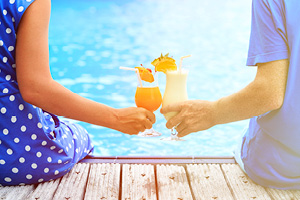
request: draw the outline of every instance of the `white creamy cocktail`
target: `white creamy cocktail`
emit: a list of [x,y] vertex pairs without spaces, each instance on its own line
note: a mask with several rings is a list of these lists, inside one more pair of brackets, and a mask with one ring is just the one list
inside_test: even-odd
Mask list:
[[[168,105],[188,100],[187,89],[187,78],[188,72],[185,70],[178,70],[174,71],[167,71],[166,74],[166,86],[162,102],[162,108]],[[162,140],[168,140],[168,141],[172,140],[179,141],[183,141],[183,139],[179,138],[177,135],[176,126],[172,128],[171,132],[171,136],[166,138],[162,138]],[[176,112],[169,112],[165,114],[164,115],[164,116],[167,121],[173,117],[178,113]]]
[[[186,70],[182,69],[182,61],[183,59],[191,56],[191,55],[181,57],[180,62],[179,69],[178,69],[174,59],[170,57],[169,58],[169,54],[163,55],[162,53],[161,56],[155,59],[151,64],[155,66],[155,71],[159,71],[165,73],[166,75],[166,86],[165,91],[163,96],[162,105],[163,108],[168,105],[188,100],[187,89],[187,77],[188,73]],[[161,139],[163,140],[180,141],[184,140],[177,136],[176,125],[174,128],[173,126],[171,133],[171,137]],[[164,114],[165,118],[167,121],[177,114],[177,112],[171,112]]]
[[[175,70],[177,71],[167,71],[166,74],[166,86],[165,91],[163,96],[162,107],[179,102],[183,101],[188,100],[187,89],[187,78],[188,72],[185,70],[180,71],[182,72]],[[169,112],[164,115],[166,120],[168,120],[177,114],[177,112]]]

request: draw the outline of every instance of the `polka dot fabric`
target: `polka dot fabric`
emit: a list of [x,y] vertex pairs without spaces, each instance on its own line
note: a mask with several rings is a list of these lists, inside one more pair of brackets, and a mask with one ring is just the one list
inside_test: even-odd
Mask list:
[[22,16],[28,7],[35,0],[1,0],[0,3],[0,97],[0,186],[32,184],[52,180],[60,177],[67,173],[76,163],[91,153],[93,149],[90,139],[86,131],[79,125],[60,119],[56,116],[32,105],[24,101],[19,91],[16,75],[15,55],[16,33],[17,28]]

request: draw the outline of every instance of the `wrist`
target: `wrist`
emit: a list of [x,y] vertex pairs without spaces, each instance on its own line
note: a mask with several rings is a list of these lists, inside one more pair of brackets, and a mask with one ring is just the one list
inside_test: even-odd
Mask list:
[[119,119],[120,113],[119,109],[113,108],[111,108],[109,114],[110,116],[108,118],[108,126],[106,127],[111,128],[117,130],[118,130]]

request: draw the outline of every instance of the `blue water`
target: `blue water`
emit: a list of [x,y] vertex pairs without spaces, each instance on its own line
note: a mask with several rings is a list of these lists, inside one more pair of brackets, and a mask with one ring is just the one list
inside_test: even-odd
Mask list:
[[[211,1],[203,0],[142,0],[120,0],[116,1],[108,0],[52,0],[52,9],[49,35],[51,72],[55,80],[71,90],[87,98],[118,108],[134,106],[134,97],[137,80],[135,74],[127,71],[119,70],[119,66],[133,67],[142,64],[147,67],[151,67],[150,62],[162,53],[168,53],[179,62],[181,56],[192,54],[191,58],[185,59],[183,65],[189,69],[188,83],[188,91],[189,99],[197,99],[214,100],[237,91],[244,87],[254,78],[255,68],[245,66],[250,31],[251,13],[251,0],[215,0]],[[94,141],[96,155],[107,156],[225,156],[232,155],[232,151],[248,121],[241,121],[229,124],[219,125],[208,130],[187,135],[184,142],[170,142],[162,141],[157,138],[143,138],[136,136],[129,136],[113,130],[77,121],[88,130]],[[157,121],[154,128],[162,132],[167,137],[170,132],[165,126],[166,121],[160,113],[155,111]],[[165,75],[160,73],[159,85],[163,94],[165,86]]]

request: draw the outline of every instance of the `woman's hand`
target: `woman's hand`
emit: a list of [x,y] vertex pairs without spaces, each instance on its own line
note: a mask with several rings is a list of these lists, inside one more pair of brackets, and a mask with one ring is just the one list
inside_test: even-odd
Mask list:
[[155,122],[156,121],[155,116],[153,113],[143,108],[129,107],[130,108],[125,108],[117,109],[117,120],[116,127],[115,129],[122,132],[130,135],[134,135],[145,130],[146,129],[150,129]]
[[178,125],[176,129],[178,132],[178,136],[181,137],[185,136],[193,132],[202,131],[200,130],[205,130],[215,125],[215,120],[214,102],[207,101],[201,100],[190,100],[174,104],[168,105],[161,109],[161,114],[165,114],[169,112],[178,112],[178,114],[173,117],[166,123],[166,127],[170,129]]

